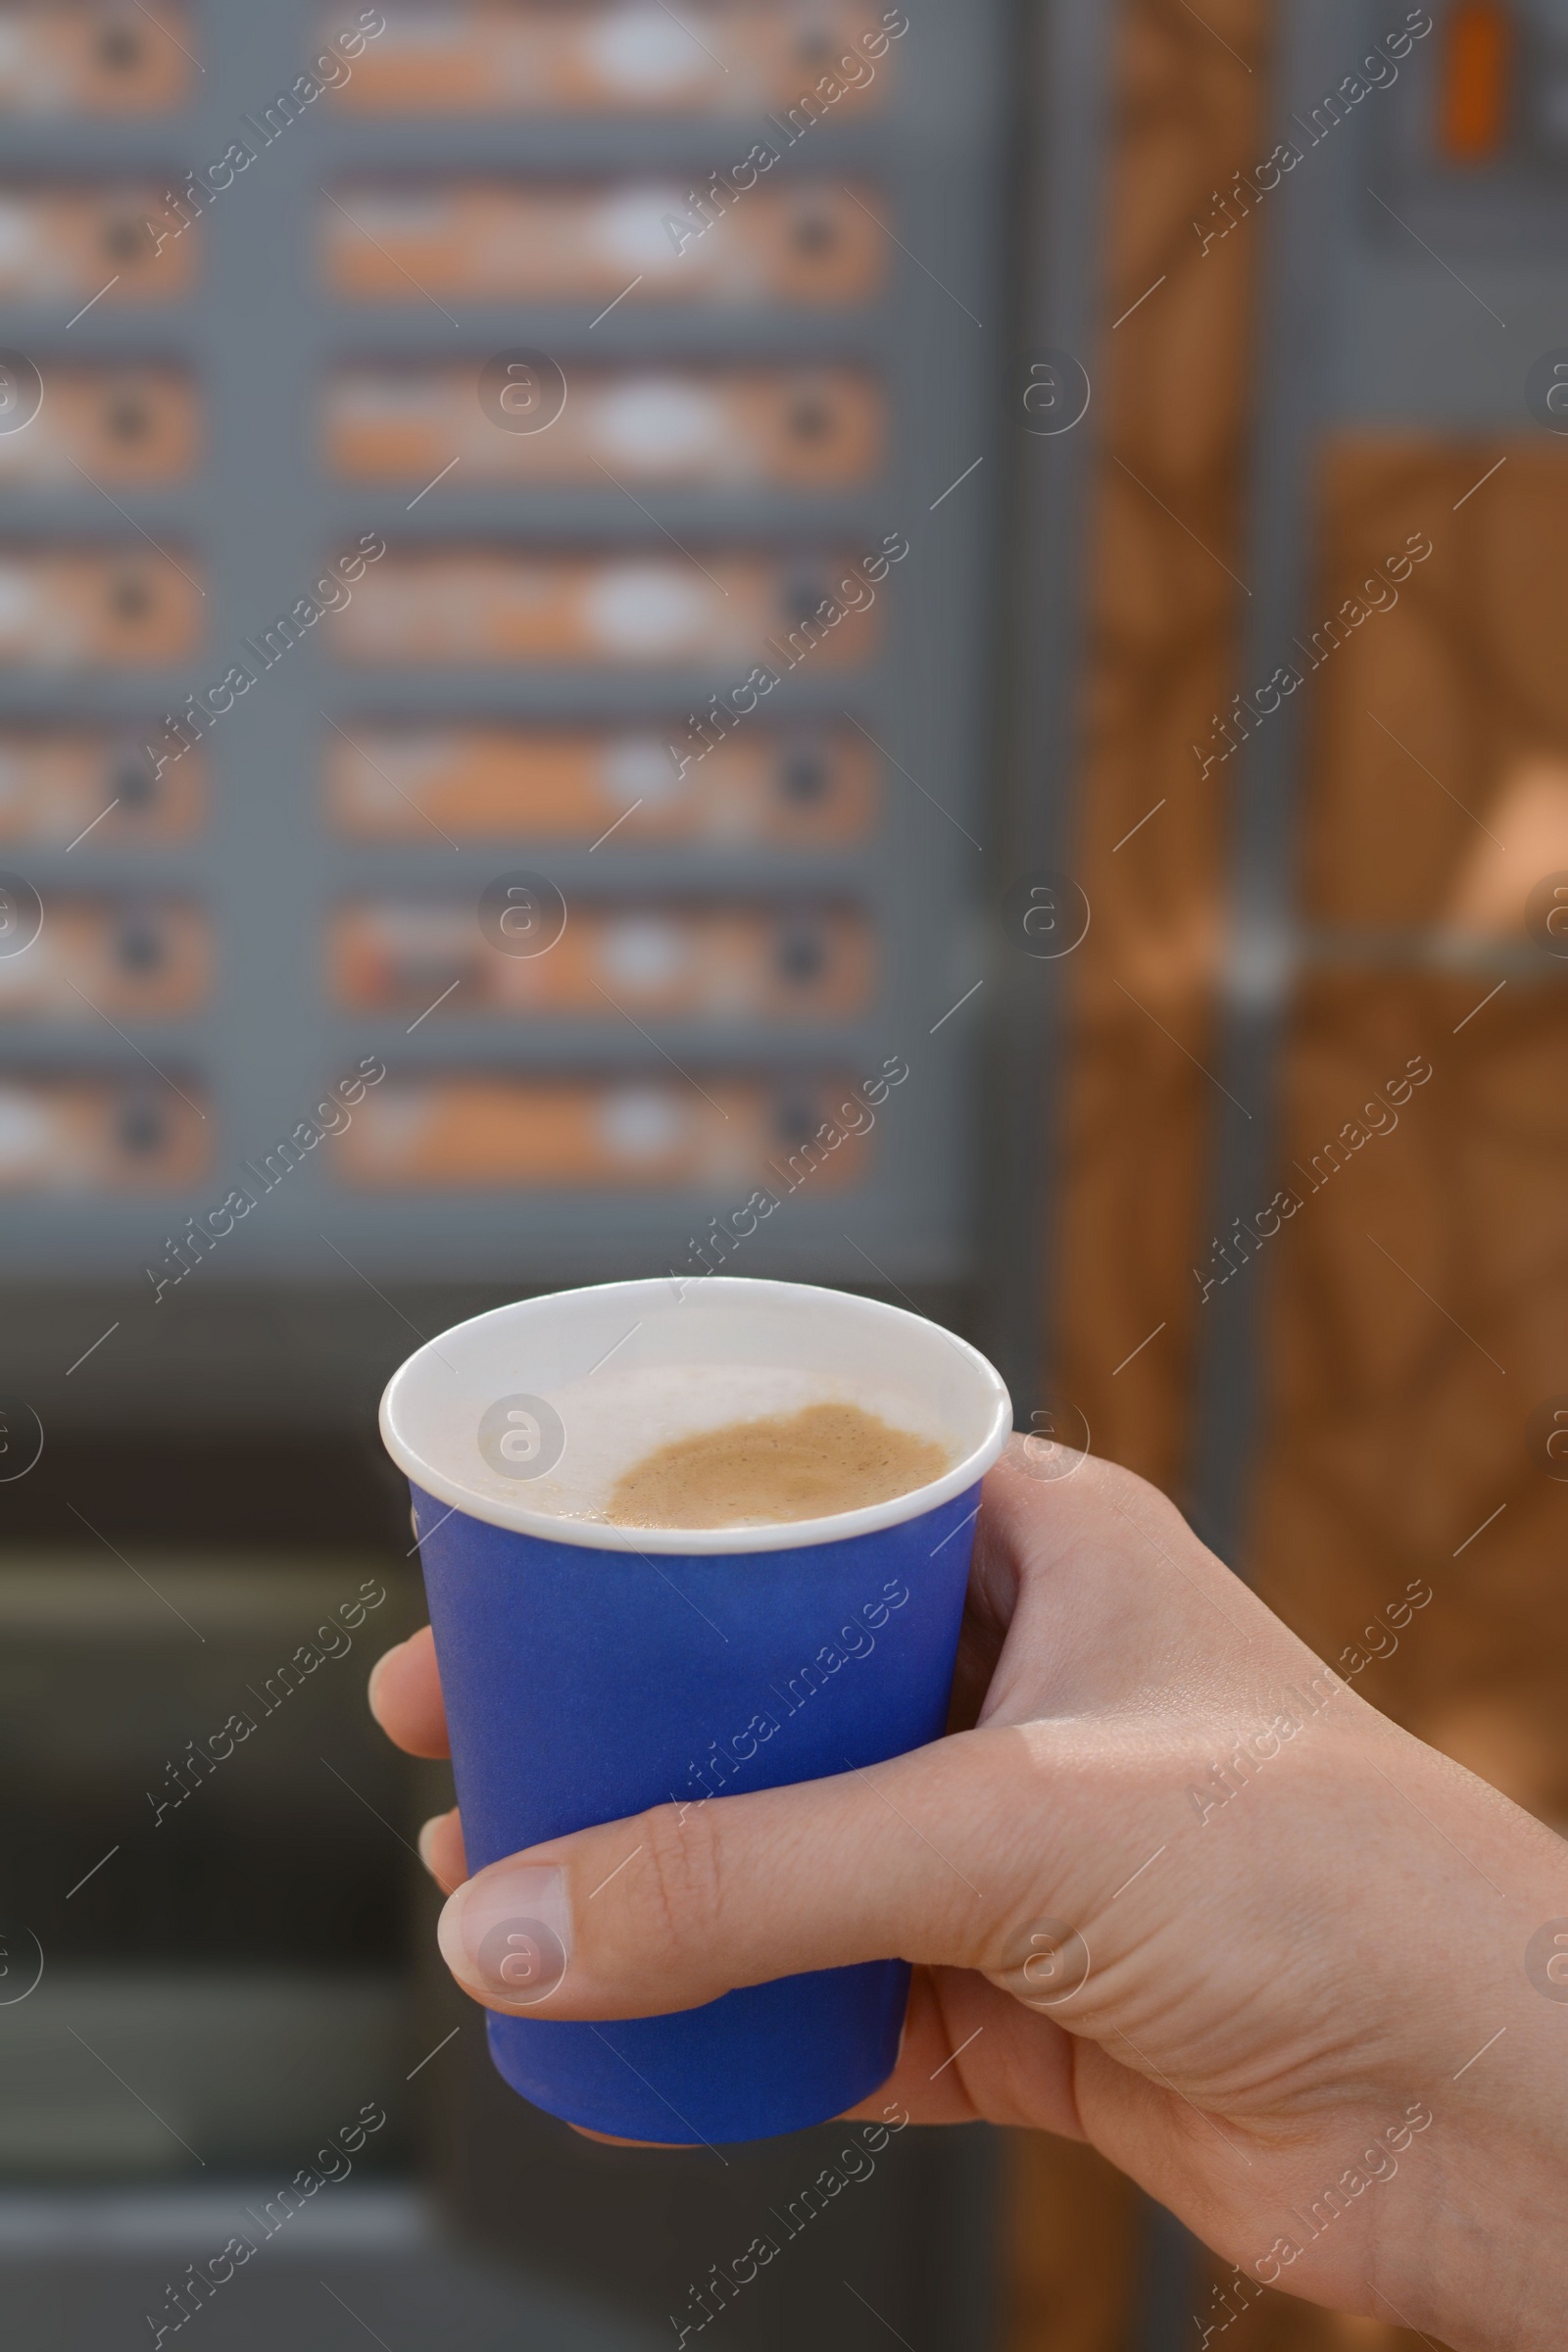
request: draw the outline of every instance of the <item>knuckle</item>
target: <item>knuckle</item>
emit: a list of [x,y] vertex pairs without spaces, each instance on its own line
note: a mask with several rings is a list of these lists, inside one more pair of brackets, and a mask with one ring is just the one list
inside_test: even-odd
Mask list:
[[1015,1924],[1007,1939],[1007,1947],[985,1972],[989,1980],[1029,2009],[1045,2014],[1059,2008],[1078,2018],[1084,2014],[1080,2000],[1094,1972],[1091,1951],[1081,1932],[1067,1920],[1038,1914]]
[[1139,1473],[1107,1457],[1100,1457],[1097,1464],[1097,1474],[1107,1497],[1125,1508],[1148,1508],[1166,1502],[1163,1494]]
[[678,1957],[697,1956],[708,1946],[718,1918],[720,1895],[718,1840],[710,1804],[690,1806],[664,1805],[650,1809],[638,1823],[645,1844],[645,1869],[638,1871],[644,1900],[653,1913],[653,1922],[666,1949]]
[[1178,1507],[1162,1490],[1129,1468],[1106,1460],[1098,1466],[1105,1497],[1118,1509],[1166,1543],[1177,1537],[1193,1542],[1192,1532]]

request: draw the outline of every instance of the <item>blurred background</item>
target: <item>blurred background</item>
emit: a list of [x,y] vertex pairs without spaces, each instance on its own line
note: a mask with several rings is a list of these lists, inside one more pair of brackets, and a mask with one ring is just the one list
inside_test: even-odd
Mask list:
[[[362,1706],[369,1661],[421,1618],[405,1496],[373,1442],[378,1389],[423,1335],[530,1288],[704,1266],[825,1281],[919,1306],[991,1351],[1027,1425],[1119,1458],[1173,1491],[1204,1536],[1368,1698],[1555,1824],[1568,1820],[1561,1552],[1568,1496],[1563,980],[1567,979],[1568,13],[1558,0],[404,0],[319,12],[307,0],[0,0],[0,1674],[7,1788],[0,1953],[0,2284],[18,2348],[70,2352],[194,2328],[212,2347],[645,2346],[681,2339],[704,2282],[835,2156],[830,2130],[708,2164],[588,2147],[501,2088],[471,2012],[431,1964],[433,1904],[411,1846],[445,1779],[385,1749]],[[1088,2151],[981,2130],[903,2137],[711,2330],[715,2343],[1011,2352],[1379,2346],[1399,2332],[1228,2291],[1229,2277]],[[868,1133],[806,1155],[844,1090],[898,1070]],[[238,2230],[264,2242],[220,2290],[190,2283]]]

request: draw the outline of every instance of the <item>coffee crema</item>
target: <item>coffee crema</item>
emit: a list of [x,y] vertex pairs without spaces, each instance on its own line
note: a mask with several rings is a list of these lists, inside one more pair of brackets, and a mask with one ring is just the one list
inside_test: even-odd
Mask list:
[[704,1529],[812,1520],[886,1502],[940,1478],[953,1461],[943,1445],[896,1428],[852,1402],[821,1402],[794,1411],[735,1422],[666,1443],[627,1469],[615,1484],[603,1515],[622,1526]]

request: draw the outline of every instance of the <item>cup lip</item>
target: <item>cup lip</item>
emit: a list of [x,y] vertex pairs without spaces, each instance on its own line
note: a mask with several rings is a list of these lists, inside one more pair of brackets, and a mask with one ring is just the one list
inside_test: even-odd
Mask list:
[[380,1398],[378,1425],[383,1445],[396,1465],[425,1493],[466,1516],[504,1530],[577,1548],[637,1554],[726,1555],[804,1549],[870,1535],[914,1520],[967,1491],[996,1462],[1012,1429],[1011,1399],[1002,1377],[980,1351],[939,1323],[881,1301],[824,1286],[760,1278],[703,1276],[702,1290],[829,1299],[869,1316],[938,1332],[943,1342],[974,1370],[991,1400],[991,1419],[982,1441],[938,1479],[878,1504],[811,1519],[754,1526],[692,1529],[643,1528],[565,1518],[473,1492],[423,1457],[397,1427],[400,1404],[416,1367],[439,1355],[441,1342],[548,1300],[667,1288],[662,1277],[585,1285],[511,1302],[450,1327],[410,1355],[392,1376]]

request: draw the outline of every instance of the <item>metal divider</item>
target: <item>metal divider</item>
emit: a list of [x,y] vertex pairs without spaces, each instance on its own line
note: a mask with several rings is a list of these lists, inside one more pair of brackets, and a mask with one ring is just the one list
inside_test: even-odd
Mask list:
[[[1303,712],[1294,700],[1235,753],[1228,914],[1220,974],[1218,1069],[1222,1075],[1214,1111],[1213,1229],[1223,1237],[1233,1216],[1265,1201],[1275,1161],[1277,1068],[1296,962],[1294,904],[1296,831]],[[1325,329],[1340,191],[1324,170],[1284,193],[1261,229],[1266,243],[1253,406],[1255,418],[1249,508],[1248,611],[1242,637],[1240,692],[1265,680],[1290,654],[1305,609],[1314,542],[1312,447],[1322,411]],[[1247,1479],[1259,1429],[1260,1294],[1246,1280],[1214,1290],[1205,1304],[1199,1346],[1199,1396],[1193,1479],[1193,1518],[1202,1539],[1243,1575]],[[1192,2324],[1201,2248],[1169,2215],[1152,2215],[1139,2352],[1178,2352]],[[1276,117],[1283,120],[1328,85],[1354,42],[1356,10],[1346,0],[1328,8],[1279,13]]]
[[[990,1075],[989,1344],[1014,1399],[1016,1425],[1027,1428],[1049,1383],[1053,1318],[1048,1280],[1054,1192],[1053,1106],[1057,1094],[1065,961],[1034,958],[1007,896],[1031,876],[1071,871],[1079,729],[1086,503],[1097,433],[1093,389],[1101,317],[1102,235],[1114,12],[1088,0],[1022,0],[1017,12],[1018,74],[1011,343],[1002,373],[1001,456],[1008,476],[1010,524],[1004,572],[1000,830],[1004,855],[987,887],[1000,966]],[[1026,405],[1040,354],[1054,372],[1048,393],[1070,416],[1077,400],[1065,363],[1076,360],[1090,381],[1089,411],[1063,431],[1038,432]]]
[[[1323,416],[1335,251],[1344,234],[1344,191],[1330,157],[1308,157],[1298,184],[1288,180],[1260,229],[1267,242],[1250,514],[1249,602],[1241,692],[1258,686],[1294,655],[1306,605],[1314,551],[1313,452]],[[1264,1205],[1276,1162],[1276,1081],[1281,1040],[1296,970],[1295,863],[1305,698],[1291,696],[1236,752],[1228,919],[1221,974],[1219,1067],[1224,1091],[1215,1105],[1214,1231],[1223,1238],[1233,1217]],[[1194,1486],[1195,1515],[1204,1540],[1243,1574],[1247,1475],[1258,1429],[1259,1289],[1242,1279],[1215,1289],[1205,1304]],[[1336,82],[1354,49],[1360,12],[1347,0],[1316,11],[1282,13],[1278,116],[1286,119]]]

